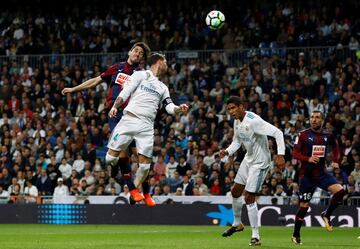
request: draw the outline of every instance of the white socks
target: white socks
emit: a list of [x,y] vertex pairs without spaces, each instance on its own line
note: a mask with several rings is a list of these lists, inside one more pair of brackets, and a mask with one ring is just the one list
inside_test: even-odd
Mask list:
[[143,182],[147,177],[150,169],[150,164],[145,164],[141,163],[140,162],[139,167],[136,172],[134,183],[136,188],[139,188]]
[[232,204],[233,214],[234,220],[232,226],[236,227],[242,224],[241,218],[243,203],[244,205],[244,200],[242,196],[241,197],[235,198],[233,196],[232,200]]
[[113,166],[116,166],[118,162],[119,158],[120,157],[115,157],[107,153],[105,157],[106,164]]
[[248,204],[246,206],[247,208],[250,225],[252,229],[252,238],[255,238],[260,239],[259,233],[258,220],[258,211],[257,204],[255,201],[254,203]]

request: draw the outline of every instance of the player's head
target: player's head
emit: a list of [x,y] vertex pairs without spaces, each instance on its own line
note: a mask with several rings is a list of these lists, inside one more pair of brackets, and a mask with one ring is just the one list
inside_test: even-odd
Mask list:
[[165,55],[160,53],[154,52],[155,53],[151,53],[148,60],[148,65],[151,67],[156,67],[157,69],[158,75],[161,75],[166,73],[167,71],[167,63]]
[[147,56],[150,52],[151,51],[149,47],[146,43],[142,42],[136,42],[129,51],[128,54],[128,63],[131,64],[136,64],[141,62],[144,61],[146,62],[147,58]]
[[325,120],[325,116],[324,115],[321,111],[316,110],[312,112],[310,118],[310,125],[313,130],[317,130],[321,129],[323,125]]
[[237,96],[231,96],[227,101],[227,110],[234,119],[239,119],[245,116],[245,107],[243,102],[241,98]]

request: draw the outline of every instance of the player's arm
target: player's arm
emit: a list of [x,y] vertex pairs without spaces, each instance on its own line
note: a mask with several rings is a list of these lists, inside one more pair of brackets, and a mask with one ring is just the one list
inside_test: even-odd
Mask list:
[[237,124],[237,122],[234,122],[234,133],[233,137],[232,142],[227,149],[223,150],[220,150],[219,155],[220,153],[220,157],[224,157],[226,155],[232,155],[239,149],[241,145],[241,141],[237,133],[237,129],[235,129],[235,127]]
[[104,72],[99,76],[92,78],[86,81],[79,85],[72,88],[65,88],[62,90],[62,94],[71,93],[80,91],[92,88],[96,86],[101,83],[103,79],[109,78],[113,75],[117,73],[117,70],[118,64],[115,64],[110,67]]
[[71,88],[65,88],[62,90],[62,94],[64,95],[68,93],[71,93],[81,91],[95,87],[97,85],[102,82],[102,80],[101,76],[97,76],[97,77],[92,78],[86,81],[81,84]]
[[271,137],[275,138],[277,146],[277,154],[280,155],[285,155],[285,145],[283,133],[282,131],[273,125],[265,121],[264,121],[261,117],[257,116],[253,119],[251,127],[254,133],[261,135],[271,136]]
[[166,89],[164,94],[163,96],[162,103],[166,110],[168,114],[175,115],[181,113],[185,113],[187,112],[189,108],[186,104],[182,104],[179,106],[175,105],[171,99],[170,96],[169,91],[170,90]]
[[310,157],[302,154],[302,149],[305,145],[304,138],[304,133],[301,132],[296,138],[295,141],[293,151],[293,158],[304,162],[309,162]]
[[275,164],[280,167],[282,167],[285,165],[285,161],[284,157],[285,153],[285,145],[283,133],[282,131],[273,125],[265,121],[259,116],[255,116],[252,120],[252,128],[255,134],[270,136],[274,138],[275,138],[277,146],[277,155],[275,158]]

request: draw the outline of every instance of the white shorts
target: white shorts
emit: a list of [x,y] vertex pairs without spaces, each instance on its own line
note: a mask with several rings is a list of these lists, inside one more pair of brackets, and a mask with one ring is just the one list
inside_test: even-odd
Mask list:
[[243,160],[239,168],[235,178],[233,182],[243,185],[245,185],[245,189],[247,192],[254,193],[258,193],[261,189],[263,183],[268,171],[270,168],[270,162],[267,167],[264,167],[263,163],[260,165],[251,165],[250,167],[249,163],[245,160]]
[[112,150],[117,151],[126,150],[131,142],[135,139],[137,151],[138,153],[151,158],[153,153],[154,134],[154,130],[153,125],[138,118],[128,115],[124,115],[120,121],[114,129],[110,139],[107,147]]

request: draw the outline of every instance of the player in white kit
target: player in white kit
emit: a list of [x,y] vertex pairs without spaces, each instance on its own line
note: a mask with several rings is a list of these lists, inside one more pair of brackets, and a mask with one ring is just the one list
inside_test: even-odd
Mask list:
[[244,230],[244,226],[241,221],[241,212],[244,201],[241,197],[243,193],[248,213],[250,224],[252,228],[252,235],[250,243],[251,246],[261,245],[258,226],[258,209],[255,200],[256,193],[260,191],[263,182],[271,164],[271,154],[268,147],[268,136],[275,137],[277,145],[277,155],[275,158],[275,164],[280,167],[284,167],[285,161],[283,156],[285,153],[285,145],[282,131],[276,127],[265,121],[259,116],[252,112],[246,111],[244,105],[239,97],[235,96],[231,96],[227,102],[227,110],[234,119],[234,134],[232,143],[228,148],[220,150],[220,156],[233,155],[240,147],[242,143],[247,151],[236,175],[231,192],[233,200],[232,205],[234,217],[234,221],[231,227],[221,235],[225,237],[230,236],[234,233]]
[[132,74],[129,81],[125,85],[124,89],[121,91],[109,113],[110,117],[116,116],[118,109],[122,104],[126,100],[131,96],[131,98],[127,106],[124,110],[124,116],[116,126],[108,143],[107,161],[116,160],[120,151],[125,150],[134,139],[139,156],[139,168],[137,171],[134,184],[138,188],[147,177],[150,167],[153,150],[154,136],[154,122],[158,109],[161,104],[165,107],[166,111],[170,114],[186,113],[189,107],[185,104],[178,106],[171,101],[168,87],[157,78],[167,72],[167,66],[165,56],[158,53],[154,53],[149,56],[148,64],[151,70],[141,71],[137,71]]

